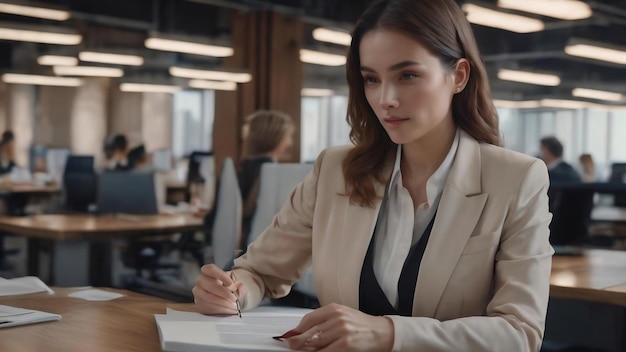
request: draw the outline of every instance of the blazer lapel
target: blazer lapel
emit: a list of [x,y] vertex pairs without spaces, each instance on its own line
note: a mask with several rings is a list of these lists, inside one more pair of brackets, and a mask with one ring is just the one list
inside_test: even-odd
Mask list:
[[[336,286],[339,287],[340,302],[345,305],[353,308],[358,309],[359,305],[359,284],[363,263],[367,250],[372,238],[385,192],[387,184],[376,182],[375,187],[376,193],[378,198],[373,208],[358,206],[350,203],[348,197],[343,197],[346,201],[346,214],[345,219],[353,220],[353,222],[345,222],[341,236],[339,253],[341,253],[342,258],[338,259],[339,267],[337,278],[339,281]],[[391,174],[395,158],[389,157],[383,171],[384,179],[388,180]]]
[[453,165],[449,173],[439,205],[432,231],[420,267],[413,305],[413,314],[417,316],[434,317],[439,301],[464,248],[480,217],[487,199],[487,194],[481,194],[481,181],[480,148],[479,143],[461,130],[461,137]]

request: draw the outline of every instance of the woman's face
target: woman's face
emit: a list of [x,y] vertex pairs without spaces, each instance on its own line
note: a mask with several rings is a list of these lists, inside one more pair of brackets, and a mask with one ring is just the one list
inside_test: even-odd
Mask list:
[[452,98],[459,86],[455,82],[455,71],[442,66],[441,61],[421,44],[410,37],[399,32],[380,29],[375,29],[365,34],[360,45],[360,59],[366,99],[393,142],[397,144],[414,143],[437,128],[453,128],[451,106]]

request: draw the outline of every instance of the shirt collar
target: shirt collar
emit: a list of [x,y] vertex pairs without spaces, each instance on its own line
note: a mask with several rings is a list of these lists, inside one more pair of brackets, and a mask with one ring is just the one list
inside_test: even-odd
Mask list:
[[[426,186],[428,203],[433,204],[434,200],[441,192],[443,188],[449,172],[451,168],[458,148],[460,137],[460,129],[457,128],[455,137],[448,153],[439,167],[429,178]],[[400,167],[401,163],[402,145],[398,145],[394,166],[390,182],[387,191],[389,193],[392,186],[396,184],[402,186],[402,179]]]

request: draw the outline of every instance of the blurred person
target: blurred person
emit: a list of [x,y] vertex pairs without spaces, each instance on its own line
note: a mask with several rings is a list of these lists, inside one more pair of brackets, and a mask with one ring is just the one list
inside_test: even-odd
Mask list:
[[582,182],[588,183],[597,181],[596,172],[594,162],[591,154],[584,154],[580,155],[579,160],[581,167],[581,178]]
[[105,154],[107,157],[107,164],[106,169],[114,171],[128,171],[133,167],[129,164],[128,157],[128,141],[127,137],[123,134],[115,134],[111,139],[109,143],[105,147]]
[[154,168],[152,167],[150,155],[146,151],[145,146],[142,144],[129,150],[127,156],[127,160],[129,167],[129,169],[135,172],[154,172]]
[[549,242],[548,177],[546,165],[537,159],[502,148],[497,116],[486,73],[470,24],[454,0],[381,0],[373,2],[354,28],[346,65],[349,88],[348,120],[354,145],[328,148],[320,154],[311,173],[299,184],[266,230],[236,262],[230,274],[212,264],[203,266],[193,291],[197,311],[203,314],[237,315],[239,298],[245,310],[256,307],[264,297],[284,297],[312,263],[317,295],[322,306],[303,317],[286,343],[293,350],[322,351],[540,351],[549,296],[552,249]]
[[581,181],[580,175],[576,171],[571,165],[563,160],[563,154],[564,148],[560,141],[555,136],[548,136],[540,139],[540,158],[546,163],[551,184],[556,183],[577,183]]
[[0,142],[0,175],[10,174],[13,169],[16,165],[14,161],[15,156],[14,135],[12,131],[6,130],[2,135]]

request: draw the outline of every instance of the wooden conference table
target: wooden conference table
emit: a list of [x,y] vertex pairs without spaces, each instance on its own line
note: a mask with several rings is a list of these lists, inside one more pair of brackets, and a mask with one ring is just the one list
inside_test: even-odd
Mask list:
[[144,352],[161,351],[154,314],[164,314],[167,307],[182,310],[193,310],[193,304],[174,303],[157,298],[123,290],[109,289],[104,290],[125,294],[127,296],[108,301],[87,301],[82,299],[69,297],[66,295],[77,290],[72,288],[54,288],[55,295],[44,293],[5,297],[0,297],[0,304],[23,308],[40,310],[61,315],[60,321],[19,326],[0,330],[0,351],[61,351],[65,352],[76,351],[89,351],[93,352],[110,351]]
[[[167,214],[140,216],[132,215],[64,215],[40,215],[24,217],[0,217],[0,230],[7,233],[28,238],[29,274],[36,275],[43,269],[50,269],[50,283],[59,286],[81,286],[88,285],[94,282],[94,277],[90,277],[90,256],[92,247],[97,244],[102,244],[106,247],[112,239],[172,234],[180,232],[201,230],[203,225],[202,219],[188,214],[171,215]],[[48,248],[50,253],[49,263],[39,264],[39,254],[41,248]],[[106,275],[107,271],[104,265],[100,265],[100,270],[91,270],[91,276]]]

